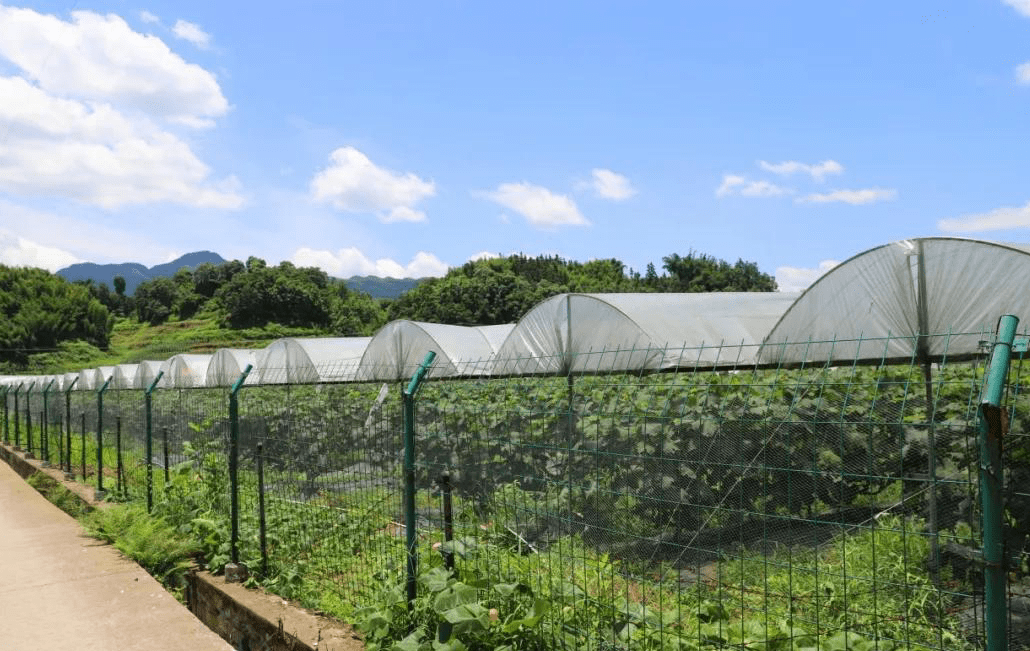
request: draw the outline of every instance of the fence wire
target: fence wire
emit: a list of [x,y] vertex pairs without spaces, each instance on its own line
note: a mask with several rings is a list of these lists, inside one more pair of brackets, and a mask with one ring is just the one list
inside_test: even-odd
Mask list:
[[[925,364],[915,357],[867,366],[841,360],[789,368],[698,369],[651,375],[606,374],[601,360],[596,375],[429,382],[418,399],[418,484],[427,496],[440,494],[439,477],[448,476],[456,505],[454,542],[445,542],[437,504],[426,505],[419,513],[427,524],[420,534],[446,553],[457,553],[457,565],[496,584],[524,586],[525,592],[554,603],[560,619],[551,630],[549,644],[569,648],[842,648],[854,638],[884,648],[950,649],[983,645],[974,559],[979,548],[975,416],[983,374],[980,359]],[[888,350],[892,341],[866,341],[860,346]]]
[[[480,361],[455,362],[468,376],[430,379],[417,396],[415,422],[416,547],[419,603],[397,630],[413,625],[471,631],[479,621],[496,645],[520,638],[520,648],[617,649],[977,649],[985,647],[976,417],[985,368],[983,356],[922,358],[921,342],[904,340],[912,356],[898,358],[899,340],[779,344],[780,366],[739,366],[743,348],[609,350],[580,356],[493,362],[509,376],[487,375]],[[245,383],[239,394],[240,558],[257,580],[282,595],[360,623],[372,604],[402,604],[407,555],[401,392],[415,368],[358,370],[340,360],[292,378],[290,369],[261,369],[260,384]],[[151,453],[148,460],[143,390],[106,391],[100,413],[96,391],[51,392],[44,411],[41,393],[6,395],[5,440],[41,450],[45,426],[47,461],[125,500],[146,500],[148,466],[153,479],[154,513],[188,531],[215,572],[229,560],[228,388],[154,390]],[[1029,648],[1030,630],[1030,443],[1026,436],[1028,364],[1014,361],[1007,398],[1011,420],[1005,446],[1010,649]],[[680,360],[662,373],[626,372],[624,361],[637,358]],[[98,425],[101,421],[103,477],[98,479]],[[466,620],[455,614],[453,596],[462,593]],[[527,369],[546,369],[549,374],[517,375]],[[958,335],[941,335],[937,351]],[[393,374],[395,382],[361,381]]]

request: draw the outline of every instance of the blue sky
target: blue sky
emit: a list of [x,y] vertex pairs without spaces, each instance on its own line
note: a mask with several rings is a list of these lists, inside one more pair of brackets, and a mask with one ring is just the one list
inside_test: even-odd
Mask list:
[[912,236],[951,235],[1030,242],[1030,0],[843,2],[324,2],[264,3],[103,1],[0,3],[0,263],[58,268],[76,261],[162,263],[193,249],[319,266],[334,275],[434,276],[477,256],[523,252],[583,260],[616,257],[637,271],[671,253],[696,252],[755,261],[787,290],[803,287],[829,266],[876,245]]

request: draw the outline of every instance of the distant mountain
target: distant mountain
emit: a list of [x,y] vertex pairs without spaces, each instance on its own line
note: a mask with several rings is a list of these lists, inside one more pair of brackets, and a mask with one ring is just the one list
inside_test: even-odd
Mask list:
[[171,277],[180,269],[186,267],[194,269],[202,263],[221,264],[226,261],[219,254],[208,251],[200,251],[186,254],[168,263],[154,266],[149,268],[139,263],[104,264],[86,263],[77,263],[56,272],[56,274],[70,281],[92,280],[97,285],[102,283],[113,289],[113,278],[121,275],[126,281],[126,293],[131,295],[140,283],[158,277]]
[[380,298],[395,299],[420,283],[423,279],[406,278],[402,279],[390,278],[382,278],[374,276],[354,276],[343,281],[349,289],[369,294],[374,298]]
[[[208,251],[201,251],[186,254],[169,263],[148,267],[138,263],[107,264],[85,263],[77,263],[56,272],[60,276],[70,281],[92,280],[97,285],[103,283],[113,290],[113,278],[121,275],[126,281],[126,293],[132,295],[139,283],[158,277],[172,277],[180,269],[184,267],[194,269],[201,264],[208,263],[218,265],[227,261],[218,254]],[[410,278],[400,279],[371,276],[354,276],[343,281],[349,289],[366,293],[375,298],[395,299],[415,286],[423,280]]]

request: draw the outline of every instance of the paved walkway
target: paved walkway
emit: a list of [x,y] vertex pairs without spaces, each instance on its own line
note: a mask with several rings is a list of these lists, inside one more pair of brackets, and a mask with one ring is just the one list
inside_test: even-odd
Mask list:
[[0,649],[7,651],[69,650],[90,651],[149,650],[231,651],[232,647],[209,630],[138,565],[122,557],[116,549],[85,536],[77,522],[28,486],[7,464],[0,459]]

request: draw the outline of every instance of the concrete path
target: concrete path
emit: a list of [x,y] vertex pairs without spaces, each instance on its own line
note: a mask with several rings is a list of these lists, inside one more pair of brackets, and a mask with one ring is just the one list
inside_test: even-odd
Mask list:
[[0,460],[0,649],[7,651],[57,650],[62,651],[112,651],[142,649],[151,650],[229,651],[233,648],[202,624],[139,566],[121,556],[117,549],[85,536],[79,524],[35,491],[5,463]]

